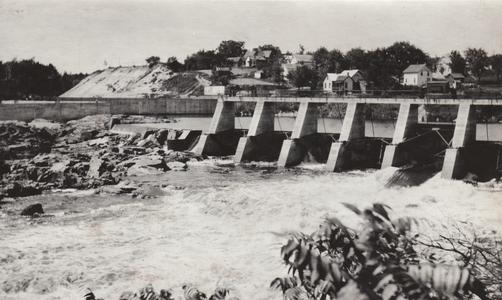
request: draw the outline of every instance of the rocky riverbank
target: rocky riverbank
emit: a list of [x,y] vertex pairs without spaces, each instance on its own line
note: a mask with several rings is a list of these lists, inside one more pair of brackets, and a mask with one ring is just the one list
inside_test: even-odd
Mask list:
[[[21,197],[39,194],[46,190],[66,188],[87,189],[107,185],[116,185],[129,176],[156,174],[171,171],[182,171],[187,169],[186,162],[190,160],[201,160],[202,157],[189,152],[179,152],[170,150],[165,146],[168,130],[148,130],[143,133],[119,134],[110,132],[109,128],[112,119],[112,115],[95,115],[61,124],[40,120],[36,120],[30,123],[12,121],[0,123],[0,199],[7,197]],[[170,122],[170,120],[139,116],[113,116],[113,119],[120,119],[120,123],[163,122]],[[117,193],[122,190],[117,187]]]

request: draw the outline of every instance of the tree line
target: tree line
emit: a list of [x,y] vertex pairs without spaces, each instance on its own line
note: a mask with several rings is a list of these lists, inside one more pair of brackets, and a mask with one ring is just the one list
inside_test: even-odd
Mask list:
[[[399,79],[402,75],[403,70],[411,64],[425,64],[434,72],[438,71],[438,63],[441,57],[432,56],[409,42],[401,41],[386,47],[380,47],[373,50],[367,50],[360,48],[353,48],[344,53],[336,48],[330,50],[325,47],[321,47],[314,51],[307,52],[301,44],[297,53],[307,53],[313,56],[313,66],[301,66],[289,74],[288,79],[294,86],[308,86],[314,89],[320,88],[327,73],[337,73],[347,69],[360,69],[366,76],[367,81],[376,89],[391,89],[399,86]],[[242,57],[246,51],[244,41],[227,40],[221,42],[215,50],[200,50],[186,57],[182,64],[174,57],[170,57],[166,63],[175,71],[187,71],[209,69],[233,65],[227,58],[234,57]],[[462,52],[454,50],[448,54],[450,61],[449,66],[452,72],[466,75],[470,74],[480,81],[484,75],[492,74],[499,83],[502,78],[502,53],[489,56],[483,48],[469,48]],[[264,77],[280,84],[284,83],[282,72],[283,54],[292,54],[288,51],[284,52],[277,46],[268,44],[259,46],[252,50],[272,50],[272,55],[265,63],[258,68],[263,70]]]
[[52,99],[60,95],[74,86],[87,75],[82,73],[76,74],[70,74],[65,72],[61,75],[52,64],[46,65],[42,64],[31,59],[19,61],[15,59],[7,62],[0,61],[0,99]]
[[[390,46],[373,50],[364,50],[360,48],[354,48],[344,53],[336,49],[330,50],[322,47],[313,52],[313,68],[302,66],[288,76],[295,86],[309,86],[313,88],[320,88],[327,73],[338,73],[347,69],[358,69],[365,73],[367,81],[376,89],[388,89],[399,88],[399,80],[404,70],[411,64],[425,64],[434,72],[442,73],[446,70],[438,70],[442,66],[437,64],[441,58],[432,56],[408,42],[396,42]],[[448,56],[450,60],[449,66],[452,73],[460,73],[464,75],[472,74],[478,82],[486,75],[492,72],[496,77],[496,81],[500,82],[502,73],[502,54],[488,56],[485,50],[480,48],[469,48],[462,54],[455,50],[451,51]]]
[[[407,65],[424,63],[434,71],[442,71],[436,69],[440,57],[431,56],[421,49],[408,42],[401,41],[386,47],[382,47],[372,50],[367,50],[360,48],[354,48],[344,53],[336,48],[330,50],[325,47],[321,47],[314,51],[305,51],[303,46],[299,45],[298,53],[305,53],[313,56],[312,66],[300,66],[288,75],[289,83],[299,87],[308,86],[314,89],[320,89],[327,73],[338,73],[346,69],[361,69],[372,89],[390,89],[399,88],[399,79]],[[18,61],[14,60],[6,62],[0,62],[0,99],[50,99],[58,96],[71,88],[87,75],[80,74],[59,73],[52,64],[45,65],[31,59]],[[175,72],[214,69],[218,67],[227,67],[235,64],[229,58],[242,57],[246,53],[245,41],[224,40],[214,50],[201,50],[189,55],[181,62],[174,56],[169,57],[164,63]],[[479,82],[487,73],[493,76],[499,83],[502,78],[502,53],[489,56],[483,48],[469,48],[462,52],[453,49],[449,55],[451,72],[473,75]],[[279,84],[285,84],[282,67],[284,55],[291,54],[290,51],[283,52],[279,47],[272,44],[263,44],[251,50],[258,51],[270,50],[270,56],[258,67],[262,72],[264,78]],[[149,67],[162,62],[158,56],[151,56],[146,60]],[[228,82],[224,78],[220,78],[213,72],[213,79],[217,82]]]

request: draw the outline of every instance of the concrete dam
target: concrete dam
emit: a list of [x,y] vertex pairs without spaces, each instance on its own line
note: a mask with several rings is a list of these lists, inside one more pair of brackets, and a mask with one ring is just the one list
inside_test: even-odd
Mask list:
[[[502,106],[502,99],[457,99],[357,98],[323,97],[314,98],[292,97],[242,97],[220,96],[217,103],[209,128],[205,129],[193,151],[200,154],[215,155],[233,155],[236,163],[264,159],[277,162],[278,167],[287,167],[297,165],[308,155],[314,156],[318,162],[324,163],[324,168],[329,171],[339,172],[355,168],[380,167],[401,167],[411,163],[426,162],[439,155],[442,159],[441,176],[448,179],[459,179],[464,177],[467,172],[496,174],[500,167],[501,157],[500,141],[476,141],[476,108],[489,106],[498,107]],[[374,105],[394,105],[400,107],[392,139],[379,138],[365,135],[366,118],[365,110]],[[344,104],[343,123],[339,134],[320,133],[318,126],[319,113],[318,106],[333,103]],[[454,106],[458,109],[455,124],[440,124],[419,122],[418,112],[421,105],[441,105]],[[293,129],[290,133],[274,128],[275,106],[279,103],[295,103],[299,105]],[[236,129],[235,116],[236,104],[245,102],[256,103],[250,126],[246,133]]]

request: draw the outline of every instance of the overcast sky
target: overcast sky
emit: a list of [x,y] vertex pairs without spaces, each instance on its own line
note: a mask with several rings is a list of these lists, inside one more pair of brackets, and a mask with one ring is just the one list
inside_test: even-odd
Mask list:
[[91,72],[105,67],[105,60],[110,66],[142,64],[147,56],[158,55],[163,60],[170,56],[177,56],[181,61],[189,54],[201,49],[215,49],[221,40],[231,39],[245,41],[247,47],[252,48],[265,43],[275,44],[283,50],[297,50],[300,43],[308,50],[316,50],[320,45],[345,51],[353,47],[361,47],[367,49],[390,45],[395,41],[409,41],[432,55],[443,55],[453,49],[463,50],[468,47],[483,47],[490,53],[502,53],[502,1],[368,1],[344,2],[322,1],[234,1],[230,2],[214,1],[176,1],[132,0],[111,1],[99,0],[54,1],[24,0],[0,0],[0,60],[34,58],[44,63],[53,63],[60,71],[81,72]]

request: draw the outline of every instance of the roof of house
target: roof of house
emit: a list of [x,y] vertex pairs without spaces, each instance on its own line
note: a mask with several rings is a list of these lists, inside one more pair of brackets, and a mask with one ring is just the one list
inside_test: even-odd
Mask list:
[[253,78],[238,78],[230,80],[229,84],[233,85],[248,86],[275,86],[276,84],[266,81]]
[[261,56],[266,57],[264,58],[269,58],[271,56],[272,52],[272,50],[264,50],[260,51],[258,55]]
[[341,82],[348,78],[352,78],[355,74],[359,72],[359,70],[355,69],[353,70],[345,70],[340,73],[327,73],[326,79],[329,81]]
[[429,71],[430,71],[425,64],[411,64],[413,65],[409,65],[403,72],[404,73],[418,73],[424,70],[425,69]]
[[353,69],[349,70],[344,70],[340,73],[346,75],[350,77],[352,77],[359,72],[361,72],[357,69]]
[[255,56],[255,51],[253,50],[247,50],[243,57],[245,58],[249,58],[247,57],[251,58]]
[[451,74],[447,75],[447,77],[451,77],[455,79],[463,79],[466,77],[463,74],[459,73],[449,73]]
[[349,76],[345,75],[338,75],[336,79],[335,81],[334,79],[334,83],[340,83],[345,81],[345,80],[350,78]]
[[338,73],[327,73],[326,76],[325,80],[331,81],[335,81],[336,79],[339,75]]
[[312,62],[313,58],[313,56],[309,54],[294,54],[291,56],[299,62]]
[[239,62],[241,59],[241,57],[228,57],[227,60],[234,62]]

